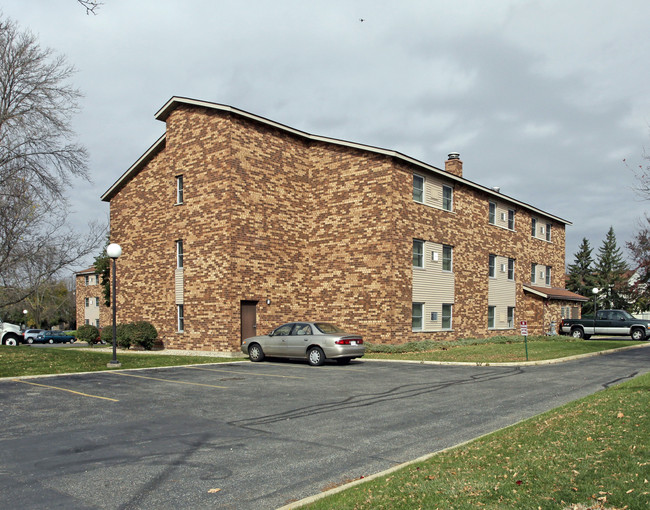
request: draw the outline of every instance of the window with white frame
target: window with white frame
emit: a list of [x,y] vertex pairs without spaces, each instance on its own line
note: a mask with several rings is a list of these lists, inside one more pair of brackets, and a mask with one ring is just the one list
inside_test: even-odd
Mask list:
[[424,241],[413,239],[413,267],[422,268],[424,267]]
[[551,286],[551,266],[546,266],[545,278],[545,282],[547,286]]
[[98,307],[100,306],[100,299],[101,298],[97,297],[95,299],[95,306]]
[[514,281],[515,277],[515,259],[509,257],[508,262],[508,280],[513,281]]
[[442,190],[443,191],[442,208],[447,211],[452,211],[453,207],[453,189],[451,186],[443,185]]
[[177,239],[176,244],[177,267],[178,268],[183,268],[184,266],[184,257],[183,242],[182,240],[178,240]]
[[447,245],[443,245],[442,256],[442,270],[450,272],[453,271],[453,251],[452,246]]
[[495,327],[495,306],[488,306],[488,329],[494,329]]
[[489,254],[489,277],[494,278],[496,275],[496,255],[493,254]]
[[91,276],[87,275],[85,277],[85,285],[88,286],[90,285],[90,277]]
[[184,200],[184,188],[183,175],[179,175],[177,176],[176,177],[176,204],[182,204]]
[[537,235],[537,220],[536,218],[532,218],[531,225],[531,233],[532,237],[536,237]]
[[442,304],[442,329],[448,329],[448,330],[452,329],[452,316],[453,304]]
[[413,200],[420,203],[424,203],[424,177],[414,174],[413,177]]
[[551,229],[552,225],[549,223],[547,223],[546,226],[546,241],[550,242],[551,240]]
[[507,310],[507,320],[508,328],[514,328],[514,314],[515,308],[513,307],[508,307]]
[[85,307],[89,307],[89,299],[87,296],[85,299]]
[[515,211],[509,208],[508,213],[508,229],[513,230],[515,230]]
[[184,305],[182,304],[177,304],[177,328],[178,332],[184,332]]
[[95,321],[95,325],[98,329],[100,326],[100,321],[101,320],[97,319]]
[[536,264],[532,263],[531,266],[531,282],[532,284],[536,283]]
[[493,202],[489,202],[489,223],[495,225],[496,223],[496,203]]
[[412,303],[412,331],[421,331],[423,328],[423,303]]

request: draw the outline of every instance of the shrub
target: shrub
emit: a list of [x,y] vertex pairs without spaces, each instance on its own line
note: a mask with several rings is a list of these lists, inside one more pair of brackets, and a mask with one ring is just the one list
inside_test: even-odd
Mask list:
[[[129,323],[125,324],[118,324],[116,328],[116,342],[118,346],[125,349],[129,349],[132,343],[132,337],[133,339],[132,330],[132,324]],[[112,337],[111,340],[112,343]]]
[[95,343],[100,336],[98,328],[93,325],[82,325],[77,329],[75,337],[79,340],[84,341],[91,345]]
[[112,326],[113,325],[102,328],[100,337],[102,342],[109,344],[112,344]]
[[151,350],[158,335],[156,328],[150,323],[145,321],[141,321],[130,325],[131,340],[132,344],[137,345],[146,350]]

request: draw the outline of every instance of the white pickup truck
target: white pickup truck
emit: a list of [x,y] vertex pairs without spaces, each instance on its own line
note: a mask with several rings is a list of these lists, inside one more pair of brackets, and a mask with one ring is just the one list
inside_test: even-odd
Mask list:
[[23,342],[24,339],[23,334],[19,326],[12,324],[4,322],[0,322],[0,337],[2,345],[12,346],[16,346]]

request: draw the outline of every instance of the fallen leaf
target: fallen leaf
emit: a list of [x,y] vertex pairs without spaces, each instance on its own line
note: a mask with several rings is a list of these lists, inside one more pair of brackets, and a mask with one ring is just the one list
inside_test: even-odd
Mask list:
[[587,439],[586,440],[590,442],[593,441],[592,437],[587,437]]
[[623,418],[624,416],[624,414],[623,413],[619,411],[617,415],[617,418]]
[[214,488],[209,490],[208,489],[208,493],[216,493],[222,490],[219,488]]

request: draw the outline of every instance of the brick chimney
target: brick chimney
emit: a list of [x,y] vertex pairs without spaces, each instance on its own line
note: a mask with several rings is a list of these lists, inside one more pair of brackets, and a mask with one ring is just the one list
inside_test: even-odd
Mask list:
[[445,163],[445,170],[450,173],[462,177],[462,171],[463,163],[460,159],[460,154],[456,152],[453,152],[448,154],[448,159]]

